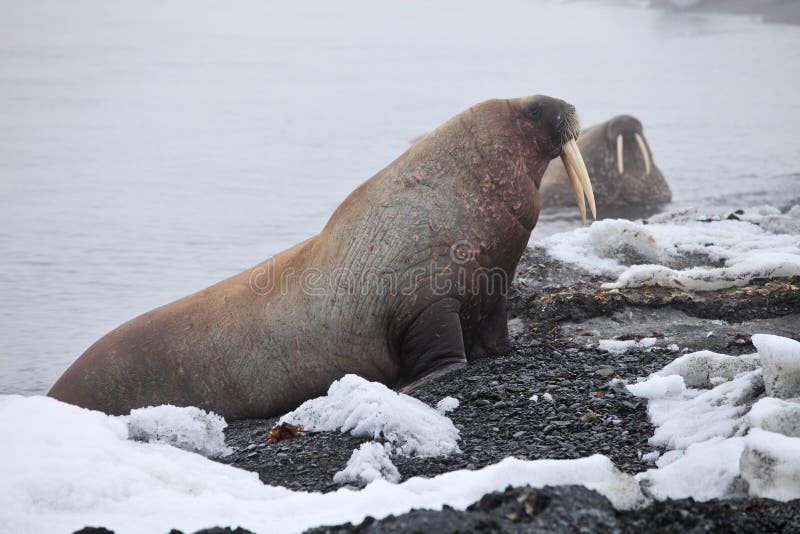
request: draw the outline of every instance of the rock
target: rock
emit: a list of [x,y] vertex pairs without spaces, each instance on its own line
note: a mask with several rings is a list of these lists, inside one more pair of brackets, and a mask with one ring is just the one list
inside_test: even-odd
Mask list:
[[607,377],[613,375],[615,371],[613,367],[601,367],[595,371],[595,374],[601,377]]

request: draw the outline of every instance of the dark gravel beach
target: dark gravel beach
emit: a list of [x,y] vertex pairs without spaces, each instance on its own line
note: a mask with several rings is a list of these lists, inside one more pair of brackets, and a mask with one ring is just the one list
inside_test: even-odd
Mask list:
[[[768,331],[797,338],[800,307],[800,279],[756,280],[749,286],[700,294],[648,288],[599,293],[599,279],[548,259],[541,251],[530,250],[521,263],[510,305],[521,326],[510,353],[471,363],[467,368],[424,383],[413,394],[431,406],[447,395],[458,398],[462,404],[448,415],[460,430],[462,454],[444,458],[394,458],[403,480],[415,476],[430,476],[457,469],[477,469],[511,456],[527,459],[569,459],[600,453],[608,455],[621,470],[632,474],[653,467],[642,461],[640,456],[655,449],[647,443],[653,429],[648,420],[645,402],[609,385],[613,377],[632,381],[659,369],[680,355],[668,346],[674,341],[691,350],[711,349],[733,354],[755,352],[749,336],[756,331]],[[551,488],[544,490],[516,489],[486,497],[466,511],[417,511],[379,521],[369,520],[360,525],[317,530],[321,532],[526,531],[541,529],[549,531],[605,531],[780,532],[799,531],[800,502],[782,503],[762,499],[697,503],[691,500],[659,502],[643,510],[616,513],[604,497],[583,488]],[[267,445],[264,435],[277,419],[233,422],[227,430],[227,442],[238,451],[222,461],[257,472],[263,482],[305,491],[331,491],[339,487],[332,479],[363,439],[337,433],[320,433]],[[596,339],[615,335],[621,339],[659,338],[655,347],[613,354],[590,347]],[[521,495],[534,502],[532,514],[519,513]],[[708,336],[710,325],[717,334]],[[543,399],[550,392],[552,402]]]
[[[524,459],[573,459],[600,453],[609,457],[623,472],[634,473],[653,467],[640,458],[655,449],[647,443],[654,430],[647,418],[647,403],[610,384],[614,378],[632,381],[656,371],[680,355],[671,344],[690,350],[710,349],[731,354],[755,352],[749,336],[761,330],[797,338],[800,321],[800,279],[754,280],[749,286],[700,294],[652,288],[605,292],[597,290],[602,280],[549,259],[541,250],[531,249],[521,261],[510,302],[515,324],[510,352],[470,363],[467,368],[424,382],[412,394],[432,406],[447,395],[459,399],[461,405],[448,415],[460,431],[460,453],[446,458],[393,457],[403,480],[416,476],[428,477],[458,469],[478,469],[512,456]],[[800,532],[800,501],[784,503],[762,499],[725,500],[702,503],[686,500],[657,502],[643,510],[616,512],[606,498],[581,486],[540,489],[516,488],[486,496],[466,510],[418,511],[379,520],[369,518],[361,524],[319,528],[314,532],[526,532],[541,530],[552,532],[604,531],[613,532]],[[264,483],[299,490],[329,492],[342,487],[332,481],[334,474],[345,466],[353,450],[368,439],[335,432],[322,432],[269,444],[266,437],[278,418],[232,422],[226,430],[226,441],[236,452],[220,461],[257,473]],[[617,354],[598,350],[596,340],[614,337],[621,339],[657,338],[657,345]]]

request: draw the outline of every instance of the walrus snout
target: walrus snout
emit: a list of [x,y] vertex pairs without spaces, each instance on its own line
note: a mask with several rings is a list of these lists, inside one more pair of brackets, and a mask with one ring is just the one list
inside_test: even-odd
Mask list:
[[574,106],[562,100],[542,95],[536,95],[523,99],[522,105],[525,116],[532,123],[536,124],[539,131],[546,142],[540,144],[541,151],[553,158],[561,156],[563,145],[570,141],[578,138],[580,131],[579,119]]

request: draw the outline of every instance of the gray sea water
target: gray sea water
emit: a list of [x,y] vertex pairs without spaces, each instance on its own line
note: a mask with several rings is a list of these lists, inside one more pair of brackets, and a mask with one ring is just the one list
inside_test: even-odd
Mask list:
[[[785,206],[800,197],[800,27],[764,24],[748,17],[672,14],[623,4],[513,0],[501,2],[461,1],[379,3],[349,0],[333,3],[244,0],[224,5],[206,0],[111,2],[103,0],[0,0],[0,393],[43,393],[72,361],[95,340],[123,321],[229,276],[319,231],[334,208],[353,188],[404,151],[410,140],[479,100],[539,93],[561,97],[576,105],[586,125],[628,112],[641,118],[656,159],[673,188],[675,206],[741,207],[762,204]],[[545,214],[532,239],[579,224],[575,207]]]

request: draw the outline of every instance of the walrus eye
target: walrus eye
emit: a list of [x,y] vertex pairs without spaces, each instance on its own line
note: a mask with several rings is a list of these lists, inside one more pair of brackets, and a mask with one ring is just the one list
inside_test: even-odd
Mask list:
[[582,223],[586,224],[586,211],[585,202],[588,201],[593,218],[596,219],[596,208],[593,190],[584,161],[574,138],[563,144],[561,157],[573,190],[579,209],[581,215]]

